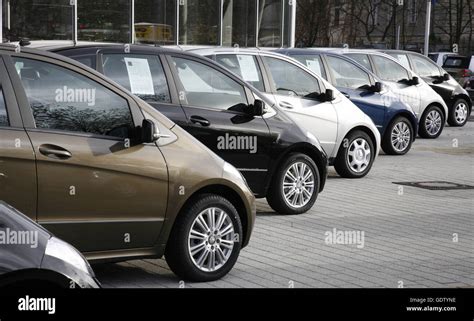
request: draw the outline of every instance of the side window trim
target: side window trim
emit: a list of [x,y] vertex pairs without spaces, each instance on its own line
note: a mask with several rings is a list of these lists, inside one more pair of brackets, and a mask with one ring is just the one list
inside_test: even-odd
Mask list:
[[77,73],[91,81],[99,84],[126,101],[131,113],[133,124],[136,126],[140,126],[144,118],[143,114],[137,103],[130,97],[114,86],[110,83],[106,82],[92,74],[84,74],[83,70],[72,65],[58,63],[56,60],[45,57],[36,57],[38,56],[22,53],[9,53],[4,58],[8,73],[10,76],[11,81],[14,86],[15,95],[18,102],[18,108],[20,111],[24,128],[29,130],[31,129],[41,131],[75,135],[90,137],[110,138],[114,139],[114,137],[85,133],[80,133],[47,129],[37,128],[27,95],[24,89],[20,78],[17,73],[12,57],[17,57],[23,59],[28,59],[51,64],[57,67],[64,68],[69,71]]
[[[174,53],[172,54],[167,54],[166,59],[170,69],[174,87],[175,85],[178,96],[178,104],[182,107],[190,107],[205,110],[219,112],[233,113],[238,114],[242,114],[241,112],[221,109],[209,107],[197,106],[190,105],[184,94],[183,99],[180,99],[179,94],[180,91],[185,91],[183,83],[182,84],[176,69],[173,65],[172,59],[176,58],[189,60],[197,63],[202,64],[219,72],[222,70],[218,70],[213,66],[207,62],[188,56],[181,55],[178,53]],[[241,80],[236,79],[233,75],[226,73],[222,73],[226,76],[237,83],[242,87],[248,105],[250,103],[247,90],[249,90],[247,86],[241,84]],[[184,103],[183,100],[187,100]],[[214,63],[217,64],[217,62]]]
[[1,128],[23,128],[23,123],[21,115],[15,93],[14,88],[12,85],[9,73],[7,67],[7,65],[4,61],[4,55],[0,55],[0,89],[3,94],[3,98],[5,105],[9,126]]

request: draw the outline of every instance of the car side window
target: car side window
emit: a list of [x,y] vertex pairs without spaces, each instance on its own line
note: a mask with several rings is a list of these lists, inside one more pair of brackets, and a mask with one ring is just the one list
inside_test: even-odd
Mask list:
[[52,64],[35,60],[13,57],[15,66],[30,104],[37,128],[110,136],[120,138],[127,138],[134,125],[130,109],[127,100],[96,82],[74,71]]
[[327,56],[327,60],[330,68],[335,79],[335,85],[338,86],[347,88],[358,89],[365,86],[371,86],[370,75],[364,71],[356,65],[344,59],[332,56]]
[[265,91],[262,74],[257,62],[256,57],[252,55],[236,54],[227,54],[225,55],[216,55],[216,62],[217,62],[236,74],[241,78],[252,85],[256,88],[261,91]]
[[430,60],[422,58],[416,55],[410,55],[410,57],[413,62],[414,68],[416,73],[418,74],[422,77],[428,77],[438,76],[442,75],[438,67]]
[[318,75],[326,80],[327,80],[327,76],[320,55],[292,55],[291,57],[296,60],[305,65],[309,69]]
[[387,81],[398,82],[409,79],[409,75],[406,69],[401,66],[394,61],[393,61],[388,58],[377,55],[373,55],[373,61],[376,68],[378,76],[383,80]]
[[345,55],[354,60],[366,68],[370,71],[373,71],[368,55],[364,54],[347,54]]
[[176,57],[171,57],[174,66],[178,75],[178,79],[184,90],[185,99],[181,99],[182,103],[195,107],[200,107],[241,112],[243,112],[248,108],[248,103],[245,90],[242,85],[223,73],[205,64],[193,60]]
[[278,94],[290,96],[295,96],[313,98],[319,96],[321,93],[321,88],[318,79],[305,71],[304,69],[297,66],[284,60],[270,57],[264,57],[264,59],[269,68],[274,84]]
[[168,85],[165,73],[159,57],[155,55],[110,54],[103,54],[103,72],[106,76],[115,81],[130,91],[135,95],[148,102],[155,103],[171,103],[171,99]]
[[407,69],[411,69],[410,63],[406,54],[396,53],[389,53],[389,55],[396,59],[403,67]]
[[0,87],[0,127],[8,127],[9,125],[9,121],[7,112],[6,107],[5,101],[3,93],[3,91]]

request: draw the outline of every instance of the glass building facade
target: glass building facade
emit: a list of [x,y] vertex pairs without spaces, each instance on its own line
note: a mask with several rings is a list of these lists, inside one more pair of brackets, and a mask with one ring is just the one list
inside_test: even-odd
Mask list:
[[294,21],[296,6],[296,0],[0,0],[2,13],[2,36],[4,42],[15,41],[26,38],[32,40],[65,40],[134,43],[165,45],[196,45],[254,47],[271,47],[292,46],[294,41]]

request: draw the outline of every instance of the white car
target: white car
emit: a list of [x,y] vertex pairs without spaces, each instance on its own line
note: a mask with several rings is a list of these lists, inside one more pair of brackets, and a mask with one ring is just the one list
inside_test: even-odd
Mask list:
[[[207,57],[221,64],[258,89],[291,117],[299,125],[307,130],[320,140],[321,145],[329,157],[330,165],[333,165],[340,176],[348,178],[361,178],[368,174],[380,150],[381,136],[373,121],[334,87],[305,66],[293,59],[286,56],[256,49],[209,48],[193,50],[193,52]],[[270,107],[264,117],[271,117],[275,115],[275,111]],[[325,99],[329,95],[333,95],[333,99],[329,101]]]
[[442,67],[444,63],[449,56],[455,56],[458,54],[451,52],[432,52],[430,53],[429,53],[428,57],[434,61],[438,66]]

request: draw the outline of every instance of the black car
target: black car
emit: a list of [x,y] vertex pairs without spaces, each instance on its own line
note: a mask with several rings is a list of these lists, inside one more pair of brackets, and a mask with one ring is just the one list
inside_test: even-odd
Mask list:
[[429,58],[421,54],[409,51],[395,50],[384,50],[383,52],[392,56],[398,60],[403,65],[407,68],[412,70],[425,81],[443,98],[449,109],[448,122],[451,126],[464,126],[467,122],[472,109],[472,101],[467,91],[448,73]]
[[27,287],[34,286],[41,286],[67,288],[100,288],[100,286],[89,264],[81,254],[73,247],[67,243],[53,236],[46,230],[12,207],[0,200],[0,287],[11,287],[23,284]]
[[131,45],[79,45],[74,46],[44,46],[39,48],[69,57],[100,72],[124,87],[148,103],[198,139],[214,152],[240,170],[256,197],[266,198],[271,207],[279,213],[298,214],[306,212],[313,206],[319,192],[323,190],[326,181],[328,160],[316,137],[302,129],[285,114],[264,97],[258,90],[242,80],[236,75],[214,62],[198,55],[168,48]]

